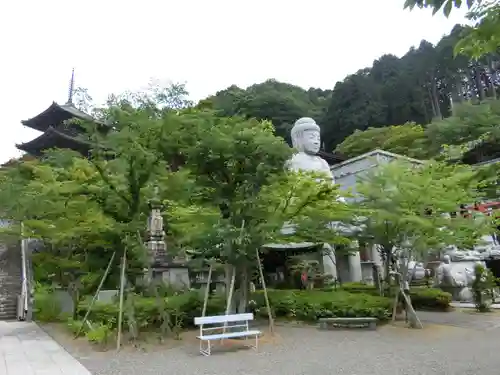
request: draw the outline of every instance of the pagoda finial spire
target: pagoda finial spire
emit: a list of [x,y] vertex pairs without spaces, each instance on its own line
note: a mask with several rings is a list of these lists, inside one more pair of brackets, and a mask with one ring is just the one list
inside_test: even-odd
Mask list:
[[75,70],[73,67],[68,93],[68,99],[66,104],[73,104],[72,99],[73,101],[74,85],[74,74]]

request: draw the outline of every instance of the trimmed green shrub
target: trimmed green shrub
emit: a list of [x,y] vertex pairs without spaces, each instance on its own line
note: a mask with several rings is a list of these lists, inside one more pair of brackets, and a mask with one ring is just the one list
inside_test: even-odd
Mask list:
[[[306,291],[300,290],[268,290],[271,308],[275,316],[305,321],[315,321],[319,318],[326,317],[375,317],[381,320],[386,320],[390,316],[391,306],[391,300],[388,298],[359,293],[348,293],[344,291],[332,291],[310,290]],[[255,312],[264,316],[267,314],[263,291],[258,291],[252,295]]]
[[452,300],[452,295],[439,289],[435,288],[415,288],[410,290],[410,295],[413,307],[417,310],[427,310],[442,311],[446,311],[450,308],[450,304]]
[[[135,323],[139,327],[159,327],[162,323],[162,310],[166,311],[173,320],[181,320],[182,327],[187,327],[192,326],[195,317],[201,316],[204,294],[197,291],[184,292],[177,295],[161,298],[160,302],[155,297],[144,297],[136,295],[128,296],[132,301]],[[119,310],[119,303],[104,303],[96,302],[92,307],[91,311],[88,318],[91,322],[101,323],[109,325],[110,329],[116,329]],[[224,313],[226,304],[225,297],[221,295],[213,295],[208,301],[206,315],[218,315]],[[88,300],[79,304],[78,317],[82,320],[89,307],[90,301]],[[124,319],[127,324],[128,314],[124,314]]]
[[37,284],[35,289],[34,298],[34,304],[33,309],[34,317],[37,321],[44,322],[52,322],[59,321],[61,317],[61,307],[52,289],[41,285]]
[[[413,307],[418,310],[445,311],[449,309],[452,298],[451,294],[443,291],[437,288],[417,287],[412,287],[410,290],[410,295]],[[379,291],[372,285],[359,282],[343,283],[340,290],[352,293],[362,293],[377,296]]]
[[364,283],[360,282],[347,282],[349,283],[344,283],[342,284],[340,289],[347,292],[352,293],[361,293],[373,295],[378,296],[379,292],[374,285]]

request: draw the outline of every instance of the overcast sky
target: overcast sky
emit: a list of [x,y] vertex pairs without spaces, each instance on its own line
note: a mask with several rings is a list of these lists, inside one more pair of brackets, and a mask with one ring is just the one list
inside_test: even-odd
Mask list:
[[108,94],[141,88],[152,78],[186,83],[193,100],[197,100],[233,84],[243,87],[272,78],[305,87],[331,88],[347,75],[367,66],[383,54],[390,53],[400,56],[423,39],[436,42],[457,23],[462,23],[464,12],[457,12],[449,20],[440,15],[432,17],[430,11],[406,11],[401,8],[405,0],[231,0],[146,0],[138,1],[17,0],[2,2],[0,6],[0,93],[2,132],[0,139],[0,163],[20,155],[14,144],[29,141],[40,133],[22,127],[20,121],[34,116],[56,101],[62,104],[66,101],[71,70],[75,68],[76,85],[87,88],[97,102],[102,102]]

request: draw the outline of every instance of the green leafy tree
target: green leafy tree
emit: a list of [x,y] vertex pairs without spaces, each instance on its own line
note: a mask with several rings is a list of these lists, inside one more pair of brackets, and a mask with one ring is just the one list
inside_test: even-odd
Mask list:
[[[26,233],[31,237],[43,240],[46,252],[52,256],[55,263],[63,258],[82,263],[81,270],[88,272],[101,272],[105,267],[113,252],[129,247],[129,276],[132,280],[137,273],[141,273],[145,260],[142,247],[130,238],[136,239],[138,231],[143,233],[149,210],[147,203],[153,195],[157,182],[161,183],[160,193],[172,197],[178,193],[184,195],[182,188],[184,175],[170,173],[167,163],[163,161],[162,130],[175,129],[176,123],[169,120],[179,108],[175,95],[183,95],[178,89],[167,88],[111,98],[107,106],[103,108],[93,107],[92,112],[107,125],[107,132],[102,131],[103,123],[80,124],[88,130],[87,137],[94,146],[90,156],[86,159],[75,153],[62,150],[49,150],[41,160],[22,161],[2,169],[0,179],[2,190],[0,194],[0,205],[5,218],[16,221],[23,221]],[[119,257],[115,257],[116,261],[108,284],[116,288]],[[48,264],[46,255],[42,263]]]
[[476,58],[483,56],[489,53],[496,53],[500,44],[500,5],[498,1],[478,0],[469,0],[465,1],[459,0],[405,0],[404,7],[412,9],[416,6],[420,8],[431,8],[434,14],[443,8],[443,13],[447,18],[454,8],[468,7],[467,18],[474,22],[474,26],[468,29],[461,40],[457,44],[455,48],[455,53],[464,53]]
[[[185,121],[196,115],[200,124],[190,131],[197,141],[182,151],[185,156],[185,167],[192,173],[198,193],[191,198],[192,207],[180,207],[171,214],[185,219],[176,223],[170,220],[179,240],[184,239],[184,245],[193,248],[194,254],[206,258],[217,258],[228,265],[226,272],[229,281],[235,274],[240,309],[246,308],[250,270],[256,266],[256,252],[266,243],[307,241],[337,243],[346,240],[327,226],[331,222],[347,216],[349,212],[346,205],[337,201],[338,189],[330,183],[316,181],[316,177],[288,172],[283,167],[293,151],[280,137],[275,136],[271,123],[239,118],[214,117],[211,112],[200,112],[187,115]],[[283,238],[281,231],[284,223],[292,221],[296,232]],[[200,223],[197,217],[204,210],[205,223]],[[200,209],[210,205],[210,210]]]
[[244,89],[233,86],[219,92],[215,95],[199,102],[199,107],[213,109],[225,117],[237,115],[260,120],[268,120],[273,123],[277,135],[283,137],[291,144],[289,137],[290,130],[296,120],[301,117],[308,116],[318,119],[322,113],[324,102],[330,94],[330,90],[313,89],[305,90],[297,86],[273,80],[268,80],[262,83],[256,84]]
[[429,147],[426,135],[422,126],[412,123],[408,123],[404,125],[383,127],[379,128],[369,128],[364,131],[357,130],[336,147],[336,151],[350,157],[354,157],[375,149],[379,149],[419,159],[426,159],[429,154]]
[[[486,220],[474,220],[463,218],[459,215],[453,218],[448,214],[457,211],[460,204],[480,201],[479,183],[470,167],[459,165],[449,165],[436,162],[428,162],[422,165],[415,165],[404,162],[392,162],[378,169],[368,176],[357,188],[362,200],[359,204],[359,211],[365,218],[365,234],[380,246],[382,257],[385,261],[385,281],[389,280],[392,272],[398,273],[398,290],[408,290],[408,260],[424,260],[430,251],[437,251],[449,245],[455,245],[460,249],[470,249],[490,228],[490,223]],[[412,307],[408,296],[406,296],[407,306],[412,318],[411,322],[413,326],[419,326],[419,322]]]

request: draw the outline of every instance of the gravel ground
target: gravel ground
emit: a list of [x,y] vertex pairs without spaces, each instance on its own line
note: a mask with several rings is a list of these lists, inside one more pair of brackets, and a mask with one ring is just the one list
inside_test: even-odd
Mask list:
[[497,351],[500,332],[500,315],[482,315],[454,312],[450,313],[420,313],[421,320],[426,324],[424,330],[410,330],[401,325],[380,327],[377,331],[359,330],[342,330],[320,331],[313,327],[278,326],[276,339],[272,340],[265,334],[259,352],[245,349],[237,350],[221,350],[209,357],[199,356],[197,342],[191,332],[177,346],[169,348],[125,349],[118,353],[112,351],[100,353],[75,347],[74,341],[55,338],[86,367],[95,375],[147,375],[151,374],[200,375],[270,374],[305,375],[341,374],[356,375],[421,375],[425,374],[462,375],[499,375],[500,357]]

